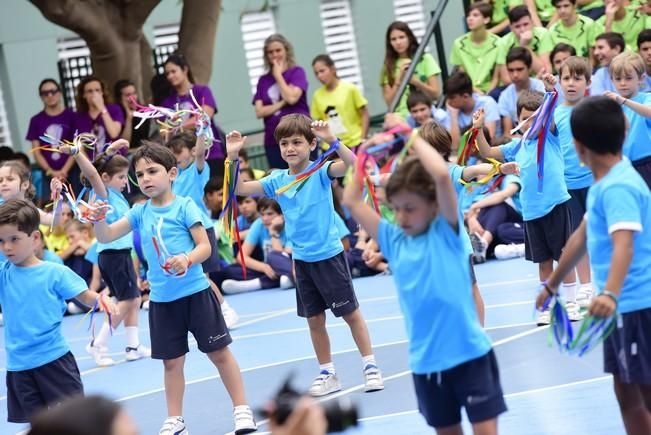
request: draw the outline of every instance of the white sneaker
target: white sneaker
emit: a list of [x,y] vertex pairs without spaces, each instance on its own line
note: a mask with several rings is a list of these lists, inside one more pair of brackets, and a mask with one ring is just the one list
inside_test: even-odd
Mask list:
[[173,417],[168,417],[164,422],[160,430],[159,431],[159,435],[189,435],[189,432],[186,427],[183,417],[179,416],[175,416]]
[[565,306],[565,307],[567,311],[569,320],[572,321],[579,321],[583,319],[583,314],[581,314],[579,306],[576,302],[567,302]]
[[283,289],[287,289],[294,288],[295,286],[291,279],[287,276],[285,275],[281,275],[280,280],[280,288]]
[[67,305],[67,311],[68,313],[73,315],[76,314],[80,314],[84,311],[74,303],[72,302],[68,302]]
[[474,262],[478,264],[486,261],[486,254],[488,247],[488,243],[476,233],[470,234],[470,238],[473,250],[473,258]]
[[147,300],[143,302],[142,307],[143,310],[148,311],[150,306],[150,302],[151,301]]
[[577,294],[576,301],[580,308],[588,308],[592,300],[594,293],[592,287],[587,288],[581,285]]
[[232,329],[237,323],[239,319],[239,316],[234,309],[227,304],[222,304],[221,306],[222,314],[224,318],[226,325],[228,329]]
[[495,257],[499,260],[504,260],[513,258],[524,257],[525,255],[525,244],[501,244],[496,246],[495,245],[494,253]]
[[549,325],[551,321],[551,313],[550,309],[548,309],[544,311],[537,311],[536,321],[537,325],[538,326]]
[[127,346],[125,350],[126,358],[127,361],[135,361],[142,358],[151,358],[151,349],[141,344],[134,348]]
[[86,351],[92,356],[96,364],[101,367],[105,367],[110,366],[115,364],[115,362],[108,354],[108,348],[103,346],[94,346],[94,343],[91,341],[86,347]]
[[234,434],[239,435],[248,434],[257,431],[257,426],[253,416],[253,413],[249,406],[245,405],[234,407],[234,417],[235,427]]
[[367,392],[379,391],[384,389],[383,379],[381,372],[376,365],[372,364],[367,364],[364,371],[365,382],[365,386],[364,391]]
[[327,395],[337,391],[341,391],[341,385],[338,379],[335,375],[331,373],[326,370],[322,370],[318,376],[314,380],[309,390],[309,394],[314,397],[318,397]]

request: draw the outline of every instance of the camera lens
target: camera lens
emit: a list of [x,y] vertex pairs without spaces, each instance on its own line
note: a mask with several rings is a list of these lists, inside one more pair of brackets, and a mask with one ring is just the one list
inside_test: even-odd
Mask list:
[[358,422],[358,411],[356,406],[347,398],[340,398],[342,399],[326,402],[322,404],[326,418],[328,427],[327,432],[329,433],[345,431],[347,428],[357,426]]

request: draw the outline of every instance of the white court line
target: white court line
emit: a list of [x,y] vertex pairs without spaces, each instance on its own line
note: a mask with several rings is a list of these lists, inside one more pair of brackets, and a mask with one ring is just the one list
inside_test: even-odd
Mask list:
[[534,277],[535,278],[529,278],[513,280],[504,281],[489,283],[485,283],[485,284],[480,281],[478,283],[480,291],[485,288],[499,287],[500,286],[506,285],[523,283],[532,282],[539,282],[539,279]]

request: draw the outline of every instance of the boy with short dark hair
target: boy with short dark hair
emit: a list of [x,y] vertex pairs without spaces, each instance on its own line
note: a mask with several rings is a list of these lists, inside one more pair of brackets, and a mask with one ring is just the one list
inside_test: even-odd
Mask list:
[[580,226],[568,241],[557,268],[551,275],[536,299],[536,307],[541,308],[547,299],[555,293],[563,277],[572,271],[577,262],[588,252],[599,292],[589,307],[589,314],[603,318],[619,315],[618,325],[603,343],[604,371],[613,375],[615,392],[628,434],[651,434],[651,344],[647,338],[651,329],[651,292],[648,285],[651,280],[651,193],[628,159],[622,158],[622,146],[626,132],[626,121],[620,105],[604,96],[587,97],[575,107],[571,117],[571,126],[578,155],[593,171],[595,182],[588,194],[588,211]]
[[433,120],[442,125],[449,130],[450,128],[450,120],[448,114],[443,110],[434,106],[432,101],[428,96],[421,92],[417,91],[412,91],[407,99],[407,107],[410,114],[406,120],[407,124],[412,128],[419,127],[429,120]]
[[589,57],[597,35],[603,32],[603,27],[588,17],[578,14],[576,4],[576,0],[551,0],[554,6],[559,19],[549,29],[553,45],[563,42],[575,47],[578,56],[585,57]]
[[638,54],[642,57],[645,65],[645,87],[643,90],[647,92],[651,92],[651,28],[643,30],[638,36],[637,41]]
[[616,90],[610,77],[609,66],[614,57],[625,50],[625,41],[621,34],[612,32],[605,32],[596,37],[594,51],[594,55],[599,63],[599,67],[594,73],[592,77],[592,83],[590,87],[590,95],[602,95],[605,91],[615,92]]

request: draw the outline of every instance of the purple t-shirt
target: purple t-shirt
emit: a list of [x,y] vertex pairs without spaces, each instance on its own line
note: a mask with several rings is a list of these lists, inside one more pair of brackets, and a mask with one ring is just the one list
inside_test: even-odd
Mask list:
[[[192,110],[196,108],[189,93],[185,95],[178,95],[174,89],[171,94],[162,102],[161,106],[174,109],[178,105],[178,109],[183,109]],[[192,84],[192,92],[195,98],[200,105],[206,105],[213,108],[217,114],[217,105],[213,95],[209,87],[204,85],[196,84]],[[224,154],[222,148],[222,144],[213,118],[211,120],[211,126],[215,140],[212,147],[209,152],[208,159],[220,158],[224,158]]]
[[[106,130],[102,115],[100,114],[94,119],[91,118],[88,112],[76,112],[76,122],[75,127],[78,133],[92,133],[98,138],[95,153],[101,153],[105,144],[116,140],[120,137],[121,129],[119,134],[115,137],[111,137]],[[121,127],[125,124],[124,114],[121,108],[116,104],[107,104],[106,109],[113,120],[120,123]]]
[[[59,141],[66,140],[72,140],[74,136],[75,113],[66,107],[59,115],[53,116],[48,115],[45,111],[42,111],[32,117],[30,121],[26,139],[30,141],[38,140],[41,146],[48,146],[48,144],[40,140],[40,136],[47,134],[48,135]],[[61,169],[70,157],[61,153],[44,151],[42,154],[52,169],[57,170]]]
[[[274,132],[281,118],[286,115],[296,113],[310,116],[309,108],[307,102],[307,97],[308,81],[304,70],[299,66],[293,66],[285,71],[282,75],[288,85],[292,85],[298,87],[304,91],[296,104],[285,106],[280,110],[269,116],[264,119],[265,132],[264,139],[265,146],[273,146],[277,145],[274,137]],[[271,72],[260,77],[257,84],[256,92],[253,98],[253,105],[257,100],[261,100],[264,105],[270,105],[278,102],[281,98],[280,90]]]

